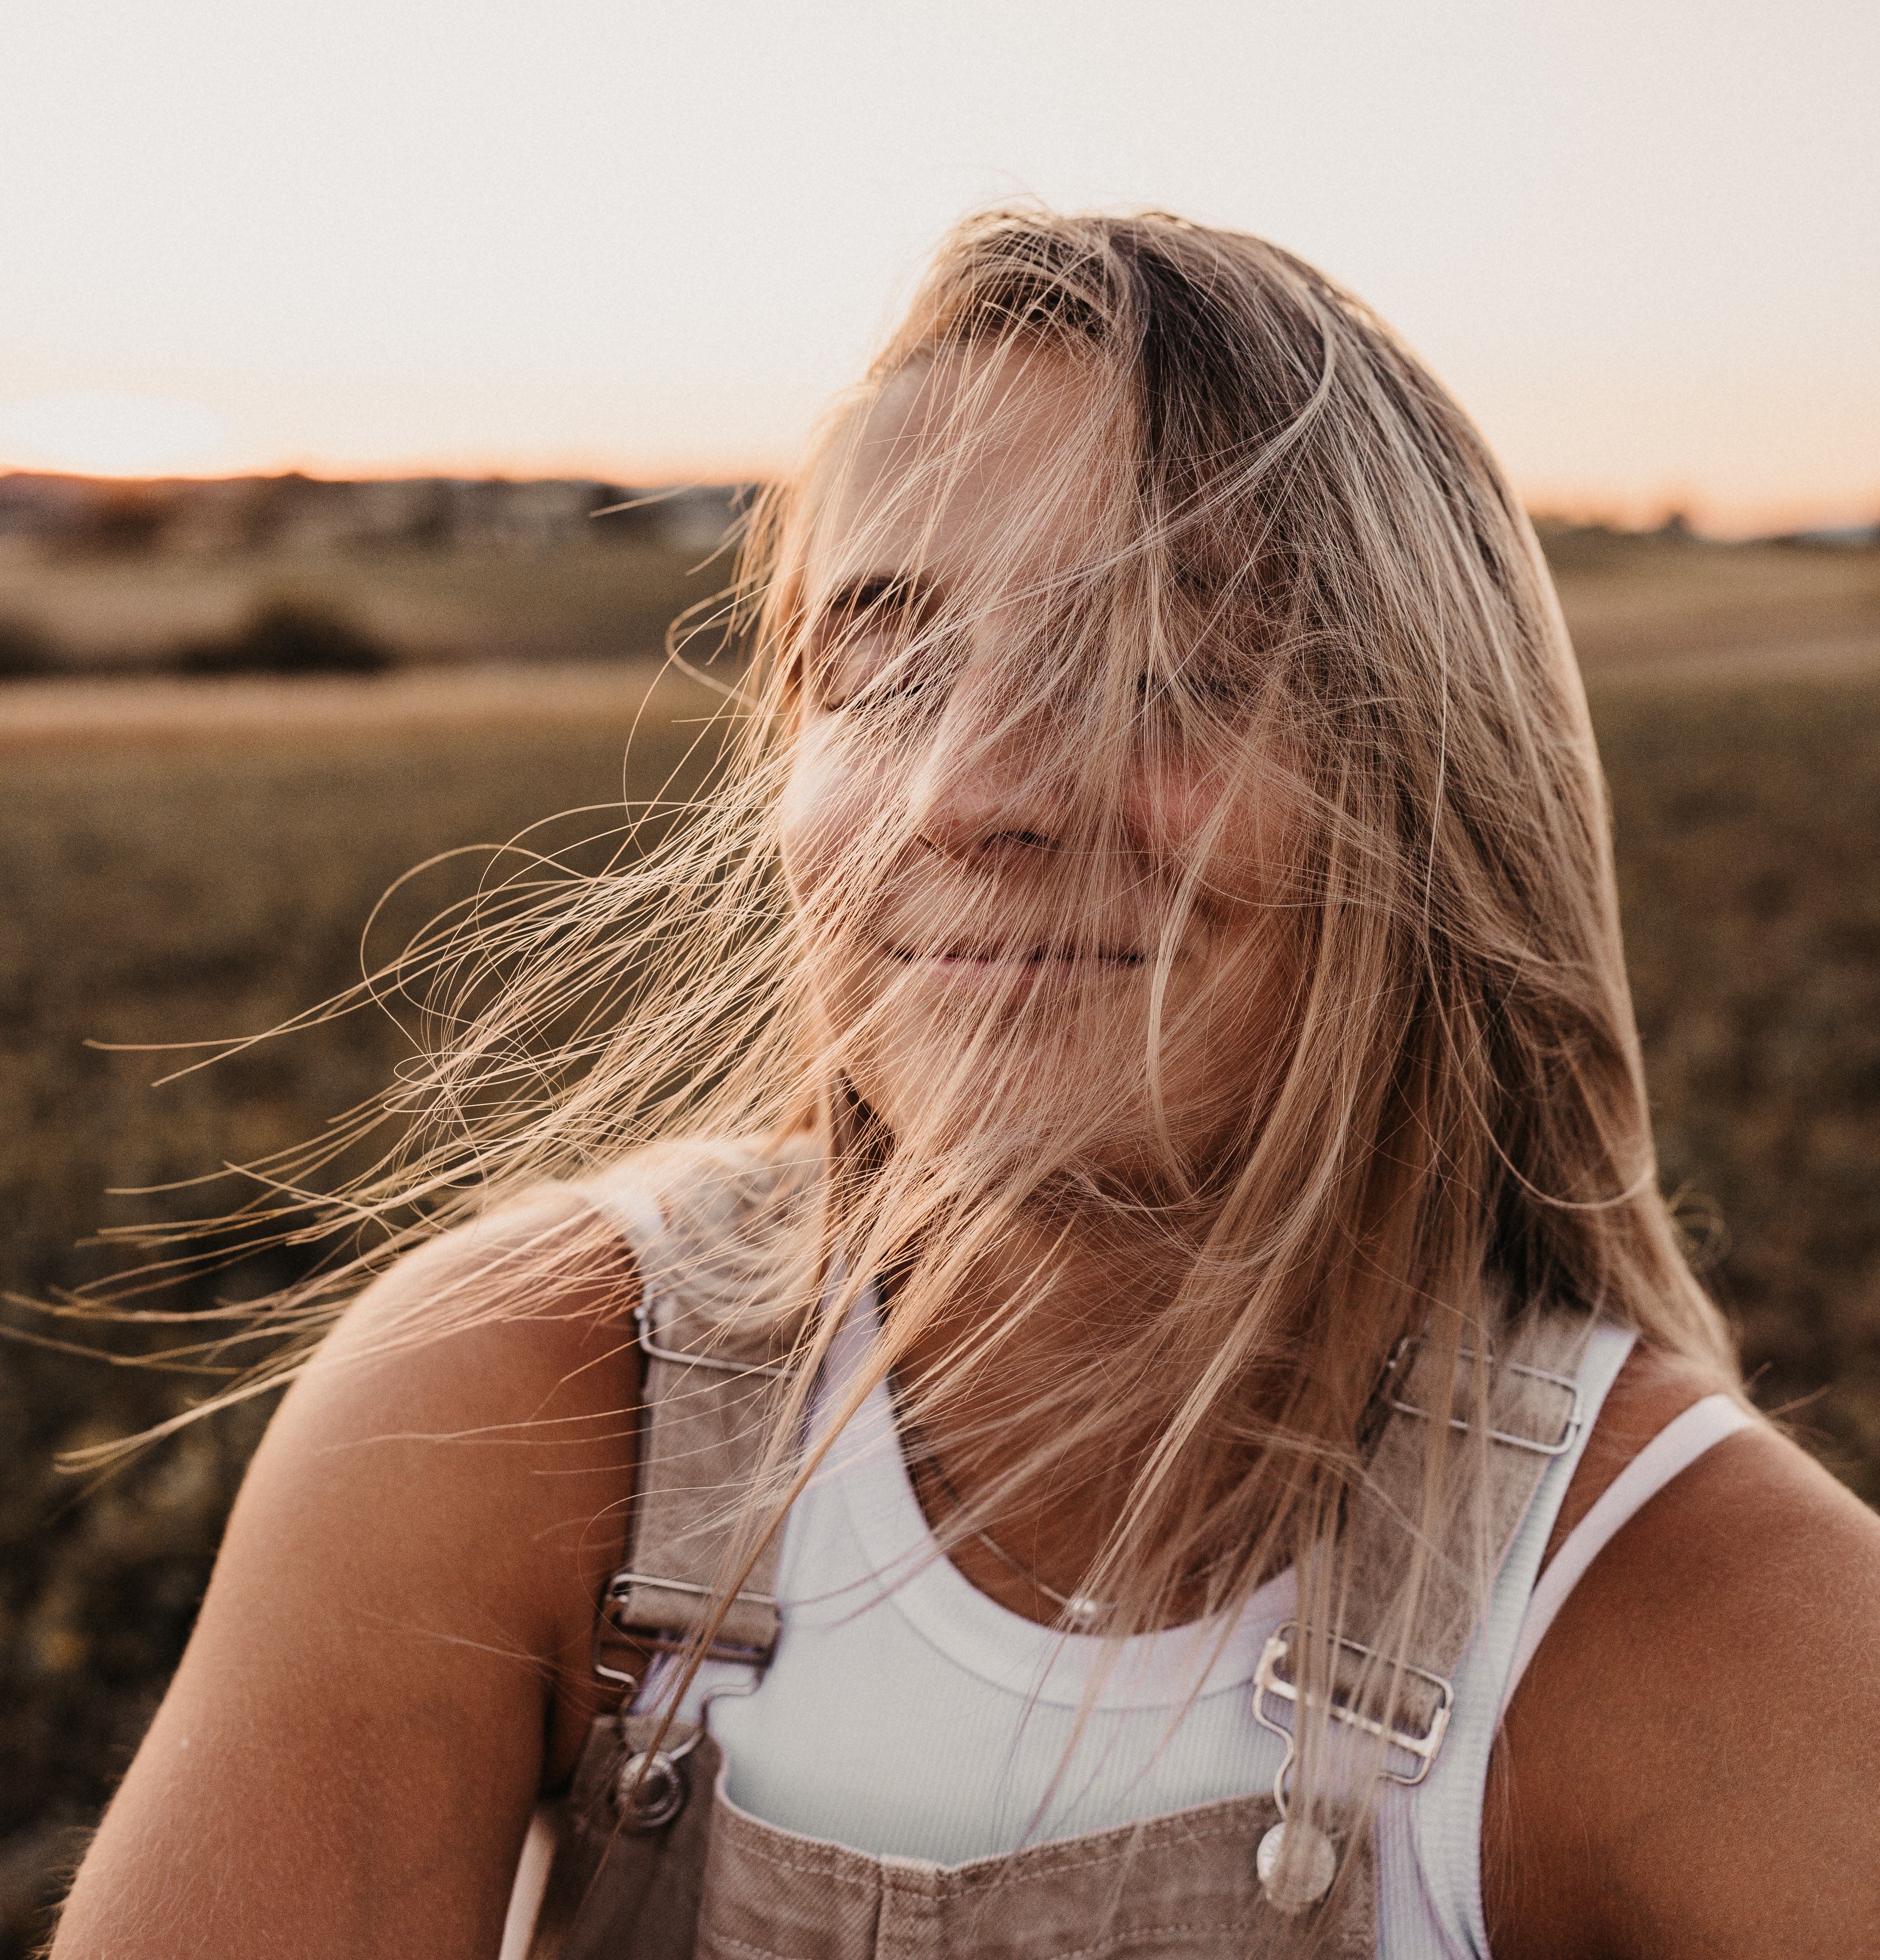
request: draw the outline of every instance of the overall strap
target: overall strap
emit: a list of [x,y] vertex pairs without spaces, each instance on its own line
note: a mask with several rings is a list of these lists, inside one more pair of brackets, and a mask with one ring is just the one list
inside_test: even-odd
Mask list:
[[[794,1149],[763,1152],[741,1144],[677,1146],[638,1158],[593,1194],[627,1239],[637,1261],[642,1290],[636,1316],[644,1373],[640,1454],[623,1565],[608,1584],[601,1605],[603,1632],[657,1652],[684,1644],[703,1627],[730,1548],[741,1498],[754,1481],[805,1316],[813,1243],[815,1157],[806,1138]],[[779,1548],[773,1536],[731,1606],[709,1650],[712,1656],[766,1665],[780,1626],[773,1589]]]
[[[1308,1747],[1324,1744],[1343,1767],[1364,1762],[1337,1742],[1337,1731],[1376,1752],[1372,1766],[1386,1780],[1414,1787],[1426,1777],[1450,1729],[1458,1664],[1482,1622],[1494,1579],[1550,1465],[1580,1446],[1588,1418],[1577,1377],[1594,1323],[1584,1312],[1533,1309],[1503,1327],[1491,1352],[1462,1351],[1448,1364],[1427,1339],[1410,1338],[1391,1356],[1379,1389],[1380,1433],[1362,1481],[1349,1494],[1328,1567],[1302,1570],[1302,1609],[1327,1612],[1321,1643],[1302,1639],[1298,1621],[1279,1628],[1265,1644],[1255,1675],[1254,1712],[1288,1745],[1274,1790],[1283,1819],[1305,1709]],[[1330,1889],[1342,1862],[1336,1840],[1354,1849],[1351,1796],[1340,1774],[1322,1811],[1333,1838],[1306,1822],[1296,1847],[1285,1822],[1262,1841],[1257,1860],[1263,1889],[1282,1911],[1306,1911]],[[1454,1365],[1453,1395],[1443,1395],[1442,1370]],[[1413,1586],[1416,1609],[1407,1630],[1403,1616]]]
[[[757,1478],[801,1325],[805,1270],[807,1184],[792,1163],[728,1152],[696,1169],[683,1187],[661,1192],[633,1236],[642,1285],[636,1317],[644,1370],[641,1449],[624,1562],[607,1588],[601,1610],[604,1630],[655,1652],[685,1643],[703,1628],[722,1572],[741,1500]],[[780,1628],[773,1585],[781,1545],[773,1535],[706,1650],[711,1657],[767,1665]]]
[[[1525,1312],[1485,1355],[1465,1348],[1457,1356],[1452,1395],[1441,1395],[1443,1359],[1424,1338],[1410,1336],[1391,1356],[1381,1389],[1381,1430],[1363,1480],[1350,1495],[1341,1528],[1337,1568],[1338,1633],[1332,1644],[1327,1717],[1388,1744],[1384,1774],[1399,1783],[1420,1783],[1441,1748],[1454,1704],[1453,1675],[1479,1624],[1490,1583],[1550,1465],[1579,1444],[1586,1419],[1576,1373],[1593,1322],[1582,1312],[1540,1309]],[[1256,1678],[1262,1720],[1291,1736],[1298,1694],[1298,1626],[1282,1627],[1267,1643]],[[1402,1628],[1395,1621],[1413,1579],[1419,1579],[1419,1605],[1401,1671],[1380,1666],[1380,1649],[1400,1647]],[[1444,1442],[1441,1480],[1430,1503],[1425,1493],[1433,1443]],[[1441,1408],[1471,1412],[1480,1405],[1485,1424],[1463,1412],[1448,1416],[1447,1438],[1432,1438]]]
[[[629,1244],[639,1272],[636,1335],[643,1358],[640,1449],[623,1564],[603,1591],[594,1631],[594,1672],[617,1691],[620,1707],[594,1719],[568,1796],[559,1806],[555,1852],[529,1946],[530,1960],[580,1960],[620,1951],[626,1934],[644,1960],[689,1955],[706,1841],[709,1788],[718,1753],[703,1729],[674,1726],[654,1750],[658,1718],[633,1715],[631,1704],[648,1655],[686,1647],[706,1624],[747,1494],[760,1473],[793,1351],[808,1313],[815,1237],[813,1203],[821,1154],[805,1141],[778,1151],[737,1144],[672,1146],[638,1155],[587,1193]],[[773,1535],[705,1650],[707,1656],[767,1666],[781,1628],[774,1589],[780,1546]]]

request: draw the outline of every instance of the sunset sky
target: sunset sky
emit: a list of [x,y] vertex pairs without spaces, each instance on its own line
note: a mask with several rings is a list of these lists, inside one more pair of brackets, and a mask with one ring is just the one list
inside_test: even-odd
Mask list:
[[321,473],[589,472],[633,482],[751,475],[786,462],[823,397],[852,375],[935,238],[965,208],[1028,192],[1066,205],[1155,204],[1264,233],[1324,266],[1391,317],[1477,415],[1536,505],[1639,519],[1681,505],[1722,531],[1880,517],[1880,9],[1869,0],[1372,0],[947,1],[942,5],[740,0],[337,0],[298,8],[274,0],[0,0],[0,466],[202,474],[297,466]]

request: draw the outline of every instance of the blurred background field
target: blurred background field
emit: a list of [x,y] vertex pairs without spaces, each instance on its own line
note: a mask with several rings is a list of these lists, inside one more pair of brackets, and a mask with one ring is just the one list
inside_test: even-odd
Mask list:
[[[400,1026],[370,1011],[257,1048],[155,1091],[166,1059],[84,1044],[193,1042],[260,1031],[356,979],[362,932],[375,900],[408,867],[460,845],[497,844],[567,810],[540,838],[563,842],[620,824],[622,801],[696,784],[713,694],[659,660],[665,622],[722,584],[728,492],[648,506],[613,539],[586,514],[613,487],[560,485],[534,527],[497,525],[501,498],[381,497],[378,531],[333,499],[320,523],[183,527],[176,500],[139,517],[132,498],[0,538],[0,642],[16,656],[0,702],[0,1290],[38,1297],[104,1271],[107,1255],[81,1242],[101,1224],[202,1209],[205,1193],[107,1201],[107,1188],[160,1185],[298,1141],[381,1084],[406,1049]],[[1715,545],[1674,526],[1644,535],[1553,524],[1542,527],[1586,672],[1614,803],[1627,932],[1665,1167],[1717,1292],[1736,1319],[1760,1397],[1869,1502],[1880,1500],[1880,548],[1856,540]],[[201,1394],[199,1379],[8,1342],[0,1356],[0,1952],[21,1949],[55,1871],[126,1761],[186,1634],[234,1484],[266,1411],[253,1408],[195,1427],[94,1489],[55,1473],[54,1452],[136,1430]],[[398,894],[374,933],[381,953],[470,886],[487,858],[438,865]],[[279,1259],[230,1276],[237,1296],[288,1276]],[[43,1325],[16,1306],[7,1324],[29,1334]],[[304,518],[318,497],[282,493]]]

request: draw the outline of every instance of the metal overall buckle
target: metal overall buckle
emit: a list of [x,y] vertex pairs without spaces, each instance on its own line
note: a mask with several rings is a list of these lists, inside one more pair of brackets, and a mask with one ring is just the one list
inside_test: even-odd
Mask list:
[[[1423,1732],[1378,1720],[1339,1701],[1334,1693],[1327,1692],[1322,1704],[1328,1717],[1380,1739],[1416,1758],[1415,1771],[1407,1773],[1385,1767],[1382,1774],[1389,1780],[1413,1787],[1423,1781],[1442,1743],[1455,1701],[1453,1685],[1445,1678],[1407,1662],[1385,1663],[1392,1674],[1415,1678],[1436,1691],[1436,1706]],[[1289,1768],[1296,1746],[1292,1730],[1267,1715],[1263,1703],[1267,1694],[1298,1706],[1303,1697],[1299,1684],[1279,1674],[1279,1663],[1289,1652],[1300,1628],[1295,1620],[1283,1624],[1266,1642],[1255,1672],[1254,1714],[1263,1726],[1287,1741]],[[1336,1634],[1331,1642],[1337,1649],[1372,1662],[1381,1660],[1375,1648]]]
[[644,1296],[633,1309],[637,1330],[636,1344],[648,1359],[674,1365],[734,1375],[746,1375],[761,1379],[781,1379],[790,1373],[788,1365],[743,1362],[709,1354],[701,1354],[665,1347],[657,1340],[652,1312]]
[[[1547,1383],[1563,1392],[1569,1402],[1559,1436],[1552,1441],[1494,1428],[1486,1432],[1491,1441],[1550,1459],[1564,1455],[1573,1447],[1585,1421],[1579,1385],[1576,1378],[1523,1363],[1497,1360],[1491,1354],[1486,1360],[1490,1368]],[[1393,1392],[1397,1382],[1405,1380],[1409,1364],[1424,1337],[1420,1334],[1406,1335],[1393,1349],[1385,1370],[1385,1397],[1387,1406],[1395,1412],[1426,1421],[1432,1419],[1428,1411]],[[1467,1433],[1474,1427],[1466,1418],[1451,1416],[1448,1427]],[[1473,1363],[1479,1358],[1477,1351],[1462,1347],[1457,1351],[1458,1360]]]
[[[699,1583],[657,1577],[624,1569],[613,1574],[600,1605],[595,1628],[595,1673],[613,1682],[623,1678],[602,1664],[601,1647],[610,1634],[622,1643],[657,1655],[691,1649],[693,1643],[688,1634],[655,1627],[641,1628],[622,1623],[619,1611],[634,1589],[650,1589],[702,1599],[713,1597],[713,1589]],[[774,1645],[756,1644],[728,1639],[720,1633],[702,1650],[701,1659],[736,1662],[761,1669],[770,1663]],[[779,1603],[773,1595],[744,1589],[734,1596],[736,1601],[780,1611]]]
[[[636,1834],[649,1833],[671,1823],[683,1809],[690,1792],[682,1765],[706,1732],[709,1707],[716,1700],[754,1693],[770,1650],[719,1638],[709,1645],[700,1658],[737,1662],[753,1669],[749,1682],[721,1684],[706,1691],[690,1734],[672,1747],[634,1752],[627,1756],[609,1782],[610,1795],[622,1829]],[[632,1629],[620,1625],[615,1610],[629,1589],[637,1585],[706,1597],[709,1588],[623,1570],[613,1577],[597,1615],[593,1638],[592,1669],[594,1675],[620,1691],[616,1728],[623,1748],[628,1746],[626,1724],[642,1684],[639,1673],[611,1664],[609,1656],[616,1644],[635,1650],[636,1656],[674,1654],[690,1647],[684,1634],[671,1630]],[[772,1605],[776,1603],[769,1595],[741,1592],[738,1598]]]

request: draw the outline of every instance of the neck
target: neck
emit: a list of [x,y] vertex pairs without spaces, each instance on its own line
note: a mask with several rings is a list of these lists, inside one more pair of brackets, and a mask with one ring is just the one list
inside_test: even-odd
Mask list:
[[[1120,1400],[1112,1398],[1077,1443],[1041,1478],[1013,1484],[1012,1472],[1036,1449],[1041,1431],[1031,1411],[1054,1384],[1090,1377],[1088,1363],[1174,1296],[1183,1275],[1171,1255],[1171,1234],[1124,1232],[1108,1213],[1100,1220],[1023,1215],[925,1316],[897,1356],[896,1375],[906,1398],[920,1409],[921,1440],[910,1468],[930,1525],[953,1539],[949,1554],[973,1584],[1012,1609],[1046,1623],[1061,1619],[1060,1596],[1088,1592],[1087,1577],[1122,1514],[1150,1433],[1138,1433]],[[959,1531],[968,1523],[993,1538],[1004,1559]],[[986,1332],[1003,1330],[990,1357],[971,1359]],[[897,1288],[884,1286],[891,1316]]]
[[1008,1328],[993,1363],[1000,1376],[1034,1382],[1057,1379],[1124,1323],[1136,1326],[1174,1297],[1184,1274],[1171,1254],[1170,1235],[1120,1230],[1112,1217],[1081,1218],[1021,1214],[913,1333],[896,1366],[904,1382],[917,1392],[954,1366],[958,1355],[983,1330],[1002,1325]]

